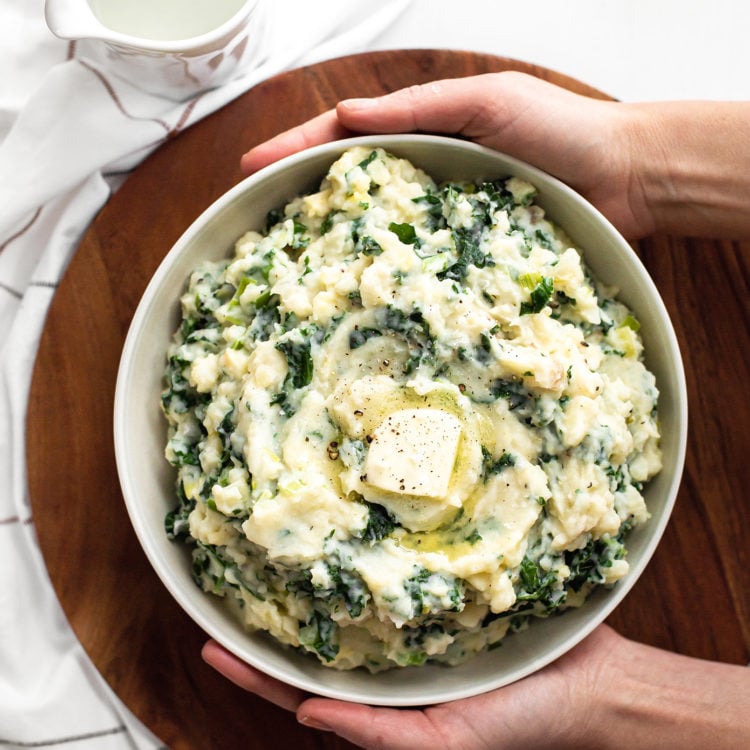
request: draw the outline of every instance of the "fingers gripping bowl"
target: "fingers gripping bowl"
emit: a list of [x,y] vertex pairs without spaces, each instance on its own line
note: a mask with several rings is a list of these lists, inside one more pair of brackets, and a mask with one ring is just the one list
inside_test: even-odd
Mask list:
[[142,547],[170,592],[200,626],[238,656],[272,676],[315,693],[374,704],[413,705],[446,701],[496,688],[542,667],[580,641],[620,602],[648,562],[670,516],[683,466],[687,421],[684,377],[674,331],[654,285],[628,245],[594,209],[560,182],[516,160],[459,140],[429,136],[379,136],[329,144],[295,155],[243,181],[204,212],[167,255],[142,297],[124,347],[115,401],[116,456],[124,497]]

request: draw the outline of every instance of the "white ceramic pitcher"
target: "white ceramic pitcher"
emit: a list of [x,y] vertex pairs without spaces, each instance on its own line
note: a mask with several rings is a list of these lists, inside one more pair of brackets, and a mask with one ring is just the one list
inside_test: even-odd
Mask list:
[[45,19],[52,33],[63,39],[75,40],[78,46],[77,56],[149,92],[178,100],[184,100],[204,90],[223,83],[264,55],[265,18],[260,0],[45,0]]

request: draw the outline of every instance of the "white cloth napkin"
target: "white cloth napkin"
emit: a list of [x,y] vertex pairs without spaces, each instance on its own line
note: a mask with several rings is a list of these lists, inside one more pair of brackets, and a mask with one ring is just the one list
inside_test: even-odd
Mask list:
[[73,635],[51,587],[36,539],[25,474],[25,413],[34,358],[49,304],[64,270],[88,224],[128,173],[175,130],[184,129],[266,78],[293,67],[363,50],[403,12],[410,0],[373,3],[362,0],[330,0],[324,4],[290,0],[266,0],[264,9],[270,38],[265,58],[225,85],[182,103],[154,96],[92,68],[77,57],[83,47],[54,38],[43,23],[43,0],[4,0],[0,5],[0,748],[65,746],[66,750],[115,750],[163,747],[162,743],[135,719],[108,688]]

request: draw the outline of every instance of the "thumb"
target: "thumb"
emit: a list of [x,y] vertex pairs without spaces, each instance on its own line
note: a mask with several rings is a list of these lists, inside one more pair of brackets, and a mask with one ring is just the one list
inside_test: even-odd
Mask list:
[[304,725],[316,729],[335,732],[338,736],[360,747],[367,748],[387,748],[391,750],[415,750],[445,747],[444,735],[423,711],[392,708],[374,707],[315,697],[307,700],[300,705],[297,711],[297,719]]

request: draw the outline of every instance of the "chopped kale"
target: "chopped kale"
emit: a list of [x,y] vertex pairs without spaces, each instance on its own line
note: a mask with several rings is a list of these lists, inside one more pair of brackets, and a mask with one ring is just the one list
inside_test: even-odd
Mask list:
[[408,314],[396,307],[389,306],[384,308],[380,308],[377,313],[377,321],[380,327],[400,336],[405,340],[409,350],[409,356],[405,368],[405,374],[410,374],[426,361],[434,362],[435,347],[434,340],[428,324],[419,310],[414,310]]
[[280,321],[280,315],[278,307],[278,296],[274,295],[268,299],[268,304],[256,308],[255,315],[249,327],[249,331],[252,337],[260,341],[266,341],[271,337]]
[[599,539],[592,539],[581,549],[565,552],[565,562],[572,572],[566,582],[572,590],[579,591],[586,583],[600,583],[604,580],[601,568],[611,567],[613,561],[624,557],[626,552],[624,541],[632,526],[632,520],[629,519],[622,523],[617,536],[613,537],[605,536]]
[[275,226],[284,220],[285,216],[283,210],[278,208],[274,208],[269,211],[266,216],[265,229],[267,233]]
[[282,389],[269,400],[272,405],[278,405],[282,414],[289,419],[294,413],[294,406],[290,401],[288,392]]
[[168,442],[174,457],[170,462],[174,466],[178,467],[186,465],[200,466],[200,446],[199,441],[188,443],[185,441],[179,441],[174,438]]
[[367,256],[371,256],[380,255],[383,251],[382,247],[378,242],[368,235],[358,237],[355,243],[355,252]]
[[356,328],[349,334],[349,348],[352,350],[359,348],[372,338],[383,335],[381,331],[373,328]]
[[508,210],[513,208],[515,200],[513,194],[505,187],[506,181],[503,179],[483,182],[479,187],[479,192],[487,195],[487,200],[483,203],[484,211],[483,220],[489,224],[493,223],[495,219],[495,215],[498,210]]
[[369,511],[367,524],[361,538],[367,542],[376,542],[386,537],[396,528],[398,524],[386,509],[381,505],[374,503],[367,503]]
[[263,281],[269,282],[272,269],[273,269],[276,251],[272,248],[262,256],[263,263],[257,267],[257,269]]
[[534,240],[542,247],[549,250],[554,250],[555,245],[553,236],[543,229],[537,228],[533,233]]
[[570,552],[566,552],[565,559],[571,571],[570,576],[567,581],[567,585],[574,591],[579,591],[588,581],[601,581],[601,576],[598,572],[599,564],[599,559],[601,551],[600,546],[595,540],[591,540],[584,548]]
[[483,481],[487,482],[491,476],[499,474],[507,468],[515,466],[516,462],[516,458],[514,454],[504,451],[499,457],[495,458],[486,447],[482,446],[483,463],[482,476]]
[[293,225],[293,236],[291,246],[292,250],[300,250],[306,248],[310,242],[310,238],[307,234],[308,230],[306,226],[297,220],[294,220]]
[[492,359],[491,337],[486,333],[482,332],[480,335],[480,344],[474,348],[474,354],[476,361],[484,365],[489,364]]
[[359,166],[362,170],[366,170],[370,163],[371,163],[376,159],[378,154],[376,150],[372,150],[368,156],[360,162],[357,166]]
[[576,299],[569,296],[562,290],[555,290],[555,301],[560,305],[565,305],[576,306]]
[[470,194],[463,187],[451,184],[444,186],[442,193],[447,212],[460,199],[467,200],[471,206],[473,222],[470,226],[461,225],[451,227],[457,255],[457,259],[455,263],[437,275],[439,279],[450,279],[461,282],[465,279],[470,265],[479,268],[491,267],[495,265],[494,259],[482,250],[482,243],[485,231],[493,225],[497,211],[512,206],[514,197],[504,186],[504,180],[480,183]]
[[473,529],[472,532],[465,537],[465,541],[472,545],[472,546],[482,540],[482,536],[477,529]]
[[547,571],[525,555],[519,568],[519,584],[516,593],[517,602],[539,602],[549,611],[556,609],[564,600],[566,592],[559,586],[556,574],[552,571]]
[[[404,581],[404,589],[411,599],[414,618],[433,612],[438,612],[445,609],[445,595],[451,604],[447,609],[451,611],[460,611],[463,600],[463,594],[459,580],[450,575],[433,572],[421,566],[415,566],[413,575]],[[435,578],[440,585],[439,589],[444,590],[447,586],[447,594],[435,595],[430,589],[429,584]]]
[[423,587],[431,575],[430,571],[423,567],[417,567],[415,574],[403,582],[406,593],[411,597],[415,615],[418,616],[424,613],[426,609],[425,602],[425,593]]
[[236,426],[235,421],[235,415],[236,409],[233,405],[227,412],[220,423],[217,428],[217,433],[221,439],[223,448],[222,459],[222,463],[225,463],[233,451],[231,439]]
[[321,236],[329,232],[333,226],[334,222],[334,218],[337,213],[339,213],[339,209],[332,209],[326,216],[323,220],[321,224],[320,230]]
[[315,591],[315,596],[319,598],[326,598],[330,596],[340,597],[350,617],[357,618],[362,612],[367,603],[369,596],[365,583],[359,575],[343,567],[326,563],[329,576],[334,585],[332,589],[320,589]]
[[443,212],[443,204],[441,198],[437,195],[430,193],[411,199],[415,204],[424,204],[427,212],[426,222],[428,230],[433,233],[446,226],[446,221]]
[[276,349],[283,353],[286,358],[289,372],[287,377],[292,386],[296,389],[305,387],[312,381],[313,373],[313,362],[311,352],[311,339],[309,336],[301,339],[288,338],[275,344]]
[[354,244],[354,250],[355,254],[360,254],[368,256],[376,256],[382,254],[383,250],[380,244],[370,236],[362,233],[362,219],[358,218],[352,224],[352,240]]
[[165,374],[166,386],[161,398],[163,407],[166,413],[173,409],[176,413],[184,413],[191,409],[207,405],[211,399],[211,393],[201,393],[191,386],[185,372],[190,368],[191,361],[175,353],[168,360],[168,366]]
[[338,638],[338,626],[328,615],[314,609],[304,626],[299,629],[299,638],[300,644],[311,650],[315,651],[324,661],[329,662],[335,659],[339,651]]
[[166,535],[170,541],[186,541],[189,537],[189,516],[195,506],[195,500],[188,499],[186,495],[181,481],[177,481],[177,495],[180,502],[178,506],[166,514],[164,522]]
[[550,277],[542,277],[535,287],[530,291],[530,301],[521,303],[520,313],[521,315],[541,312],[548,303],[553,291],[553,279]]
[[388,227],[389,231],[394,233],[402,243],[418,246],[421,244],[419,238],[413,225],[406,223],[401,223],[391,222]]
[[526,406],[532,397],[521,381],[512,379],[495,379],[490,385],[490,394],[494,399],[502,398],[506,399],[511,410],[515,410],[521,407]]
[[452,233],[457,255],[457,261],[446,269],[438,273],[437,277],[442,280],[449,279],[460,282],[464,280],[468,272],[470,265],[480,268],[495,265],[494,260],[481,249],[481,239],[484,227],[478,223],[469,228],[461,227],[453,229]]
[[417,626],[403,626],[402,631],[403,645],[406,651],[403,658],[399,658],[399,663],[408,666],[418,666],[424,664],[428,657],[425,647],[425,642],[431,638],[445,634],[445,627],[440,622],[428,622]]

